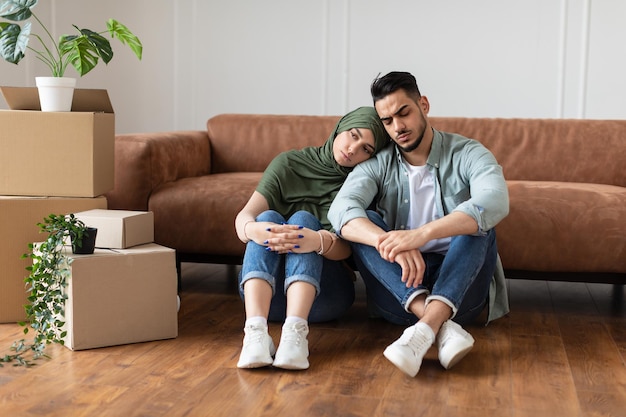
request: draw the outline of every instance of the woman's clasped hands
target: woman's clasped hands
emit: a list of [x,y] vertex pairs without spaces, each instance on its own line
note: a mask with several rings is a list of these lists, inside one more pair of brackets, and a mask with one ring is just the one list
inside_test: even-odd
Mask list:
[[[253,240],[258,244],[265,246],[267,250],[282,254],[293,253],[302,253],[315,252],[319,251],[321,242],[318,232],[298,225],[284,224],[277,224],[269,222],[255,222],[255,237]],[[248,226],[252,230],[252,224]],[[264,232],[259,232],[260,228]]]

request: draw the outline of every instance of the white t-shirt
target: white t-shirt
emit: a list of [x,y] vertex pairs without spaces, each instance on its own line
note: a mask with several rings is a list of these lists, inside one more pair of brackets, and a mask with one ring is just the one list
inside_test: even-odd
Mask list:
[[[433,176],[428,169],[428,165],[420,166],[413,166],[404,161],[409,174],[410,198],[410,212],[407,226],[410,229],[416,229],[423,225],[437,219],[437,214],[435,200],[435,185]],[[451,238],[437,239],[428,242],[418,249],[422,252],[427,252],[446,253],[449,247]]]

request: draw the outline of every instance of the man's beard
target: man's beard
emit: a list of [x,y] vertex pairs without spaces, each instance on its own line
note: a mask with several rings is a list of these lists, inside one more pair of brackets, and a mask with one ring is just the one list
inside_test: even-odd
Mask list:
[[426,127],[424,127],[424,128],[419,136],[415,142],[404,147],[400,146],[399,146],[402,151],[408,153],[413,151],[418,148],[422,141],[425,133]]

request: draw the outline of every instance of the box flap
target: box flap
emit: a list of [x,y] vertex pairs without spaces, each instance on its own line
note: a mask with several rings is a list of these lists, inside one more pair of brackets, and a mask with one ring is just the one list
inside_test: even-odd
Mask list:
[[36,87],[29,88],[23,87],[12,87],[2,86],[0,89],[9,108],[13,110],[40,110],[38,91]]
[[[97,112],[112,113],[114,112],[106,89],[75,89],[72,105],[72,111],[77,112]],[[0,86],[0,90],[8,106],[12,110],[40,110],[39,97],[38,91],[36,87],[16,87]]]

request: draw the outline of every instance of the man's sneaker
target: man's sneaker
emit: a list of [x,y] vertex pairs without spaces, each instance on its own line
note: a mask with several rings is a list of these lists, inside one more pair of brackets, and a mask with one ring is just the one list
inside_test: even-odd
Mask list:
[[435,337],[432,329],[425,323],[417,322],[419,323],[405,329],[401,337],[386,348],[383,355],[401,370],[413,378],[419,371],[423,358],[429,349],[433,345]]
[[275,367],[292,370],[303,370],[309,367],[308,357],[309,353],[307,337],[309,330],[306,322],[297,322],[299,323],[284,324],[282,330],[281,339],[279,345],[273,364]]
[[271,365],[273,361],[272,357],[276,350],[273,342],[268,332],[268,327],[261,325],[249,325],[244,328],[245,337],[244,335],[243,345],[237,367],[242,368],[257,368]]
[[438,350],[438,355],[440,363],[445,369],[449,369],[461,360],[472,348],[474,344],[474,338],[458,324],[451,320],[447,320],[440,329],[436,339],[436,343]]

